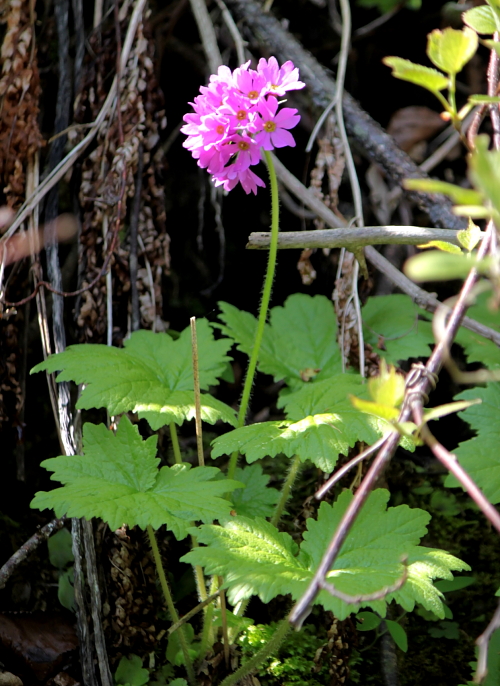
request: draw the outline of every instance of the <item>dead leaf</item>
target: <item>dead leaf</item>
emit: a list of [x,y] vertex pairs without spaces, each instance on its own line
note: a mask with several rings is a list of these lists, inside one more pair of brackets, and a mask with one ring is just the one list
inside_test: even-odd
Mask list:
[[410,106],[398,110],[393,114],[386,131],[393,137],[400,148],[408,153],[414,146],[423,141],[426,141],[442,129],[445,124],[438,113],[426,107],[420,106]]

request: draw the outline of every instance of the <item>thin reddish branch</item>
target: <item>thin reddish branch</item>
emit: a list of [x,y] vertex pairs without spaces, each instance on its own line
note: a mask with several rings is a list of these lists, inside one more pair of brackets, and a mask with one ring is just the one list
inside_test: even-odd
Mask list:
[[383,599],[388,595],[401,589],[408,577],[408,571],[407,560],[406,558],[401,561],[404,566],[403,574],[394,584],[385,587],[371,594],[360,594],[356,596],[352,596],[344,593],[336,589],[334,585],[327,582],[323,579],[320,583],[320,588],[325,590],[333,596],[343,601],[348,604],[356,605]]

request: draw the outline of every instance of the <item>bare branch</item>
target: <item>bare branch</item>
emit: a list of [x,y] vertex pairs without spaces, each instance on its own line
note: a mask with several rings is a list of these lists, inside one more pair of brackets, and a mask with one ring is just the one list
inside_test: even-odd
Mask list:
[[[368,245],[390,244],[399,245],[419,245],[434,240],[446,241],[459,246],[458,231],[453,230],[424,228],[412,226],[366,226],[361,228],[343,229],[330,229],[306,231],[286,232],[280,233],[278,245],[279,249],[330,248],[338,248],[343,247],[351,251]],[[270,238],[269,232],[255,232],[250,234],[247,245],[247,249],[265,250],[269,248]]]
[[40,544],[45,541],[54,533],[62,528],[66,521],[66,517],[52,520],[29,538],[7,561],[0,569],[0,589],[4,588],[7,582],[20,564],[26,560],[29,555],[33,553]]

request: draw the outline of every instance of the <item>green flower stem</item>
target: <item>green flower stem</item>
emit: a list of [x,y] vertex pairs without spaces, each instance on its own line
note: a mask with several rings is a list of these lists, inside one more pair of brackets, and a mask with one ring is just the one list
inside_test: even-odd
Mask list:
[[182,459],[178,437],[177,432],[176,425],[174,421],[169,424],[170,433],[174,455],[175,460],[176,464],[182,464]]
[[[147,525],[147,531],[156,567],[166,604],[173,623],[179,622],[179,616],[174,605],[163,567],[161,558],[154,530],[151,525]],[[195,675],[193,665],[189,654],[188,645],[185,634],[185,627],[181,626],[178,630],[179,639],[184,657],[188,680],[191,684],[195,684]]]
[[301,461],[299,457],[295,456],[289,470],[288,475],[282,487],[280,498],[273,516],[270,523],[277,527],[280,520],[287,501],[290,495],[291,490],[301,466]]
[[[277,255],[279,228],[279,198],[277,177],[270,152],[263,150],[269,174],[271,195],[271,239],[269,249],[267,269],[263,289],[256,334],[246,376],[238,416],[238,428],[244,426],[257,365],[258,357],[266,323],[275,271]],[[235,451],[231,456],[228,469],[228,478],[234,478],[239,453]]]
[[285,638],[291,627],[289,623],[288,617],[287,617],[279,623],[273,636],[268,643],[261,648],[250,660],[246,662],[236,671],[222,682],[220,686],[232,686],[257,669],[264,660],[275,653]]

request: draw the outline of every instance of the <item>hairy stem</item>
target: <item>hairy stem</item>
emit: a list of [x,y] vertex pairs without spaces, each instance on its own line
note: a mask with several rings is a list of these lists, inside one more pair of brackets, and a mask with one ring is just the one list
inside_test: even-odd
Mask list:
[[270,523],[277,527],[280,520],[287,501],[290,495],[291,490],[301,466],[301,461],[299,457],[295,456],[289,470],[288,475],[283,485],[278,503],[274,514]]
[[[207,605],[204,618],[200,649],[200,654],[203,658],[214,643],[213,621],[214,609],[214,602]],[[210,595],[213,595],[218,589],[218,581],[216,576],[213,576],[210,588]]]
[[263,646],[250,660],[245,663],[235,672],[224,680],[220,686],[232,686],[259,667],[264,660],[276,652],[291,628],[287,617],[279,623],[273,636],[268,643]]
[[[156,568],[167,607],[173,623],[179,622],[179,616],[175,608],[163,567],[155,533],[151,525],[147,525],[147,531],[154,558]],[[193,665],[189,654],[188,645],[185,634],[185,627],[181,626],[178,630],[179,639],[184,657],[188,680],[191,684],[195,684],[195,675]]]
[[[269,249],[268,261],[259,313],[256,335],[246,375],[238,416],[238,428],[244,425],[258,360],[259,353],[267,317],[275,272],[279,229],[279,198],[277,178],[272,158],[268,151],[263,151],[267,165],[270,180],[271,200],[271,241]],[[235,451],[231,456],[228,469],[228,478],[234,478],[239,453]]]
[[182,459],[178,437],[177,432],[176,426],[175,422],[171,422],[169,425],[170,434],[171,438],[174,457],[176,464],[182,464]]

